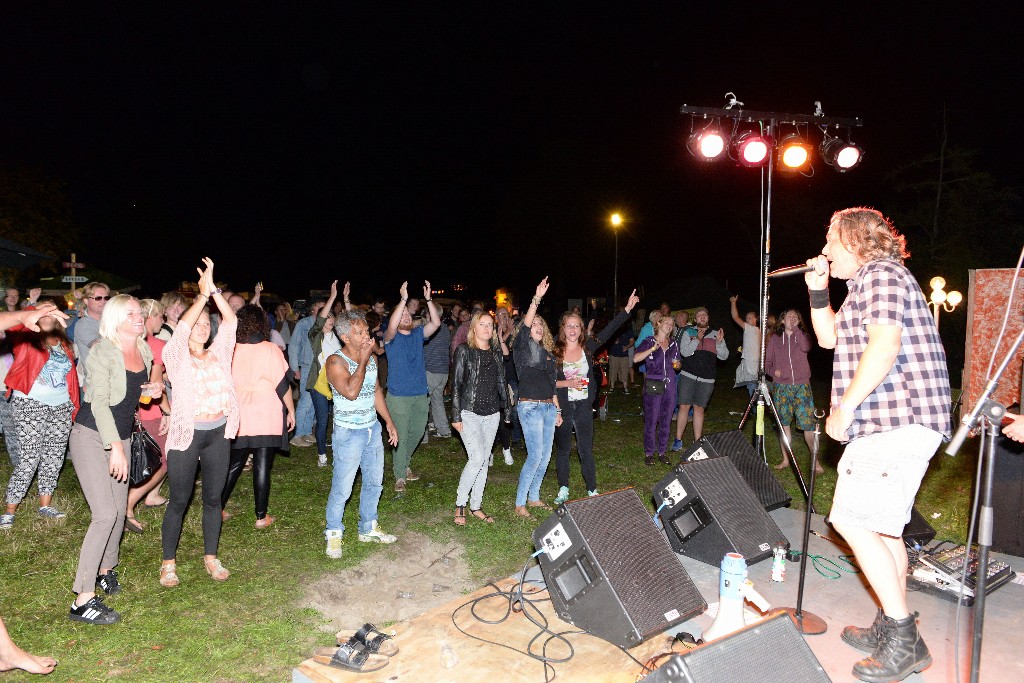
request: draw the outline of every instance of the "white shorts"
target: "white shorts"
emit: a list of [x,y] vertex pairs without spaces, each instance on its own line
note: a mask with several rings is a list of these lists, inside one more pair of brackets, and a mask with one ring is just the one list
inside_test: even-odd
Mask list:
[[856,439],[848,444],[837,468],[839,473],[829,520],[834,524],[844,524],[873,531],[887,536],[900,537],[909,520],[916,495],[931,458],[941,444],[942,434],[919,425],[912,425],[889,431],[877,433]]

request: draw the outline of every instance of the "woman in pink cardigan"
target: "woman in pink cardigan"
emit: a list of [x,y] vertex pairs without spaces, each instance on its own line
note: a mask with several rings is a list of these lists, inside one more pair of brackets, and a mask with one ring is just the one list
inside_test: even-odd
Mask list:
[[[163,562],[160,569],[160,584],[166,587],[177,586],[176,556],[183,520],[195,483],[197,469],[201,458],[203,475],[202,483],[204,554],[206,572],[215,580],[224,581],[230,574],[217,557],[221,523],[221,498],[228,472],[231,439],[238,433],[239,411],[232,382],[231,366],[237,322],[235,314],[214,283],[212,259],[204,258],[205,269],[199,269],[199,295],[181,318],[163,352],[163,361],[173,389],[170,430],[166,441],[169,500],[162,524]],[[216,337],[209,346],[210,318],[205,306],[212,296],[222,320]]]

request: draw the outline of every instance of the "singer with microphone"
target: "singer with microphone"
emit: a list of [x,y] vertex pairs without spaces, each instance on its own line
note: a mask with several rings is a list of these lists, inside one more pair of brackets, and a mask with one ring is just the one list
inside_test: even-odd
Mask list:
[[[905,239],[879,211],[854,207],[833,214],[821,255],[809,260],[804,278],[809,290],[812,326],[822,348],[835,349],[830,413],[825,424],[828,436],[847,445],[838,466],[839,473],[829,518],[848,543],[880,605],[873,624],[865,628],[845,627],[841,639],[870,655],[854,664],[853,675],[864,681],[899,681],[930,666],[932,660],[907,603],[907,552],[901,536],[929,461],[942,441],[950,437],[950,389],[945,354],[932,314],[918,283],[902,262],[909,256]],[[846,281],[849,294],[837,312],[831,309],[828,287],[829,276]]]

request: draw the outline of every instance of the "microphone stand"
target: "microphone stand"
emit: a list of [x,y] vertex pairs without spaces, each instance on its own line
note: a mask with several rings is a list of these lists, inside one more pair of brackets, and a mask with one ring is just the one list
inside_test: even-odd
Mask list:
[[[979,677],[986,593],[988,580],[987,573],[989,550],[992,543],[994,519],[994,510],[992,504],[992,493],[995,459],[995,443],[1000,431],[1000,424],[1006,408],[991,398],[999,381],[1024,339],[1024,329],[1022,329],[970,413],[965,417],[946,450],[946,454],[955,456],[968,434],[981,423],[981,439],[979,445],[979,457],[983,459],[983,472],[977,485],[977,495],[980,505],[978,520],[978,544],[979,548],[976,578],[970,674],[971,683],[978,683]],[[969,558],[971,548],[967,547],[966,552]]]
[[[812,506],[808,503],[805,513],[801,564],[799,574],[797,599],[795,608],[780,608],[790,616],[799,631],[805,635],[817,635],[827,632],[827,624],[821,617],[809,612],[804,612],[802,608],[807,564],[808,549],[812,511]],[[809,486],[812,497],[814,491],[820,435],[820,419],[825,416],[824,410],[815,410],[816,423],[811,454],[811,465]]]

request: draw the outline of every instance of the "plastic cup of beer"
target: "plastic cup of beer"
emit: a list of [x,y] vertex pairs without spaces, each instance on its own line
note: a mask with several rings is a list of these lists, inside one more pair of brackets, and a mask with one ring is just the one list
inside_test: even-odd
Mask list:
[[681,363],[680,359],[677,358],[672,361],[672,366],[675,371],[677,371],[681,370]]
[[151,387],[143,385],[142,392],[140,398],[140,404],[147,405],[151,403],[153,391]]

